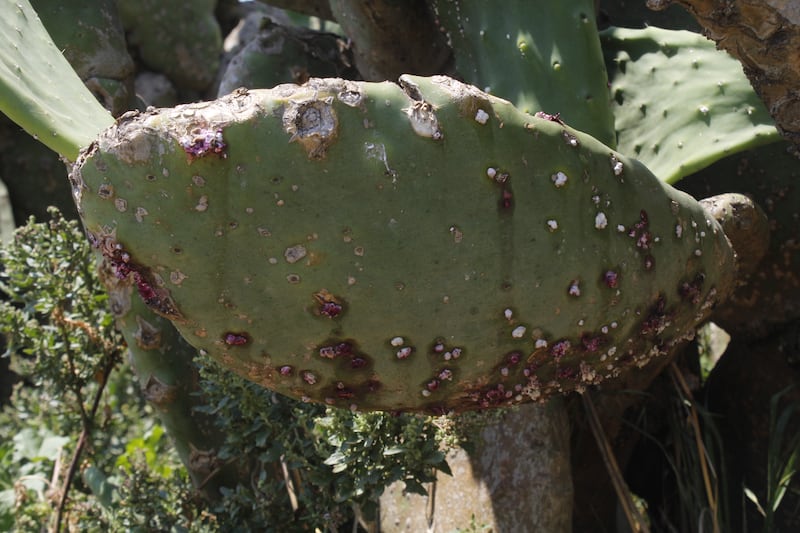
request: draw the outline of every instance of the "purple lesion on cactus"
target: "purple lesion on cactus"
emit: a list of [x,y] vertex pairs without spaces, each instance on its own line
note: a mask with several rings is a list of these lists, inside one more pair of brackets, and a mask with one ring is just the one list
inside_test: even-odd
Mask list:
[[683,282],[678,290],[680,296],[683,301],[687,301],[695,305],[701,304],[702,296],[702,290],[706,276],[702,273],[698,273],[691,282]]
[[349,342],[343,341],[321,346],[318,350],[319,356],[325,359],[335,359],[342,356],[353,356],[353,345]]
[[331,405],[337,405],[344,407],[357,408],[362,401],[368,405],[371,403],[368,397],[381,389],[381,382],[373,378],[359,382],[351,382],[344,380],[340,380],[334,381],[327,385],[323,386],[316,396],[323,398],[326,404]]
[[316,384],[318,380],[317,376],[310,370],[303,370],[300,374],[303,381],[307,384],[312,386]]
[[614,289],[618,288],[619,284],[619,277],[620,279],[619,273],[613,270],[607,270],[603,275],[602,279],[604,284],[609,288]]
[[554,343],[550,348],[550,356],[557,361],[561,359],[570,352],[572,346],[570,341],[566,339],[562,339]]
[[655,241],[654,237],[649,228],[649,218],[647,213],[643,208],[640,212],[639,220],[632,225],[627,230],[627,236],[635,240],[636,247],[642,254],[643,268],[647,271],[652,271],[655,267],[655,258],[650,251]]
[[498,202],[498,208],[501,213],[508,214],[513,210],[514,204],[514,197],[510,182],[510,174],[507,172],[490,166],[486,171],[486,175],[497,185],[500,190],[500,198]]
[[360,369],[365,367],[370,363],[367,359],[361,356],[353,356],[350,360],[350,369]]
[[664,296],[660,295],[653,305],[649,309],[646,316],[640,326],[640,331],[643,336],[648,337],[654,337],[660,335],[667,327],[671,322],[671,313],[667,312],[666,307],[666,300]]
[[204,157],[212,154],[224,159],[228,156],[226,151],[227,147],[223,137],[223,130],[220,128],[211,128],[199,127],[192,130],[189,134],[182,136],[179,140],[180,145],[186,153],[190,163],[196,159]]
[[223,340],[226,345],[231,346],[244,346],[250,342],[249,335],[245,332],[228,332],[223,335]]
[[600,335],[591,333],[584,333],[581,337],[581,345],[584,351],[589,353],[596,352],[606,344],[606,339],[604,335]]
[[468,391],[467,395],[470,400],[482,408],[496,407],[503,404],[510,404],[514,402],[515,391],[511,388],[507,388],[503,383],[489,385],[475,390]]
[[160,284],[155,274],[148,268],[136,262],[128,251],[116,239],[116,230],[103,230],[96,234],[86,231],[91,246],[100,252],[115,277],[120,280],[132,280],[140,296],[146,305],[159,315],[174,321],[182,321],[183,317],[171,298],[169,291]]
[[316,303],[314,311],[318,316],[326,317],[332,319],[340,317],[345,309],[344,304],[341,299],[335,296],[325,289],[322,289],[312,295]]
[[360,371],[368,370],[372,364],[372,359],[360,350],[355,340],[351,339],[329,339],[324,342],[319,344],[316,350],[316,355],[323,359],[331,361],[336,361],[339,367],[340,371],[347,372],[355,370]]
[[520,363],[523,357],[522,352],[518,351],[513,351],[506,356],[507,363],[511,366],[515,366]]
[[559,366],[556,370],[556,376],[558,380],[567,381],[571,381],[576,380],[579,376],[579,371],[575,367],[569,366]]

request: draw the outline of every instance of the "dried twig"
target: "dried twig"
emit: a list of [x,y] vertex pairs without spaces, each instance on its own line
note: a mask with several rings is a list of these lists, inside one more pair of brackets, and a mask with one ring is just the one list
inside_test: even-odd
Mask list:
[[620,470],[611,446],[606,436],[598,416],[590,393],[586,392],[582,396],[584,407],[589,424],[610,477],[621,506],[632,531],[638,533],[649,533],[649,526],[636,507],[630,490],[627,485]]

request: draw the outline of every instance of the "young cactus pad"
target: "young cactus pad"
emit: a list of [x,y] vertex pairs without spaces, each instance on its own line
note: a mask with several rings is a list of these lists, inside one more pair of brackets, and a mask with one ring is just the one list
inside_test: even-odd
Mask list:
[[282,85],[270,90],[239,91],[215,101],[126,115],[83,152],[71,175],[75,198],[91,240],[120,277],[132,276],[149,307],[171,319],[189,342],[249,379],[289,396],[359,409],[447,411],[483,408],[546,398],[615,377],[662,354],[688,336],[732,283],[734,254],[720,228],[692,198],[663,184],[642,166],[550,116],[525,115],[506,102],[448,78],[403,76],[400,85],[313,78],[304,86]]

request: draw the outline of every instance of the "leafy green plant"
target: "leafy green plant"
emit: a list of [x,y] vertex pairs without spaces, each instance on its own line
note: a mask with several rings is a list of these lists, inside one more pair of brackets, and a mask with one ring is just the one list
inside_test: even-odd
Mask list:
[[[51,522],[62,503],[54,502],[47,494],[70,494],[69,508],[115,527],[161,529],[194,523],[211,527],[289,527],[298,520],[309,525],[336,527],[353,518],[354,507],[370,511],[386,486],[397,479],[405,481],[409,489],[419,492],[434,468],[447,472],[442,445],[445,435],[433,418],[410,415],[362,414],[289,400],[230,373],[206,357],[199,359],[201,380],[197,392],[208,402],[195,409],[210,416],[226,438],[216,458],[223,463],[247,459],[248,480],[222,489],[224,498],[206,510],[178,462],[163,427],[133,389],[129,367],[119,365],[124,344],[115,328],[96,272],[87,258],[92,251],[75,221],[68,221],[51,209],[52,221],[41,223],[31,222],[17,231],[13,242],[3,249],[3,290],[10,299],[2,304],[0,319],[15,369],[26,379],[13,398],[14,408],[3,411],[1,462],[9,467],[1,481],[0,519],[19,528],[26,520]],[[82,479],[74,480],[75,470],[64,471],[70,452],[72,463],[83,462]],[[112,379],[98,381],[98,369],[105,370]],[[106,324],[103,330],[91,330],[87,324]],[[94,407],[83,405],[91,393]],[[104,365],[113,362],[110,374]]]

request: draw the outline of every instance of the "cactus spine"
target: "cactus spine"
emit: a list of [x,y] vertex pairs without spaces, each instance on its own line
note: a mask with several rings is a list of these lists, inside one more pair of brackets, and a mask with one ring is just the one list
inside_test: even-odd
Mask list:
[[448,78],[402,76],[401,84],[311,80],[307,85],[238,92],[217,101],[127,116],[86,150],[71,175],[75,199],[94,244],[114,266],[118,277],[132,276],[143,298],[155,311],[171,319],[188,341],[248,378],[291,396],[350,408],[442,411],[481,408],[542,399],[602,381],[644,364],[687,336],[732,283],[734,254],[719,228],[693,199],[664,185],[642,166],[556,120],[533,117],[498,99]]

